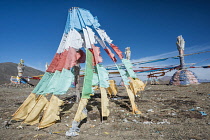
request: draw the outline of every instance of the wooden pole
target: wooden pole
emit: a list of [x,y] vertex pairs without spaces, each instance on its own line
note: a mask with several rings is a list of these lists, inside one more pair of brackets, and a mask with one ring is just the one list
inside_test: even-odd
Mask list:
[[74,65],[74,69],[75,81],[74,79],[75,84],[76,96],[76,102],[78,103],[79,102],[81,97],[80,96],[80,83],[79,85],[80,81],[80,65],[78,62],[75,67]]

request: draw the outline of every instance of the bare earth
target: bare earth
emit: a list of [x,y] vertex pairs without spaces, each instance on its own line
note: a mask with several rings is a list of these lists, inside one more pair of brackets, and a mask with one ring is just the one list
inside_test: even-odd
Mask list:
[[80,128],[80,135],[75,137],[66,137],[65,133],[70,127],[77,109],[78,104],[74,102],[74,98],[72,97],[73,89],[67,94],[59,98],[67,101],[61,114],[61,121],[47,128],[36,131],[36,125],[30,126],[23,125],[23,129],[19,129],[16,127],[20,126],[21,122],[13,122],[10,124],[6,123],[11,119],[11,115],[15,112],[31,92],[33,88],[25,87],[22,88],[18,87],[7,88],[9,87],[0,86],[0,139],[4,140],[56,140],[74,139],[77,140],[124,140],[169,140],[210,140],[210,83],[202,83],[202,84],[191,86],[179,86],[157,85],[148,85],[145,91],[139,94],[141,96],[136,98],[136,103],[138,107],[143,113],[143,115],[135,115],[131,114],[130,106],[131,106],[127,95],[123,87],[119,87],[119,91],[118,98],[110,99],[110,116],[105,120],[101,121],[100,114],[100,94],[97,94],[91,98],[87,106],[88,112],[88,116],[87,120],[83,122]]

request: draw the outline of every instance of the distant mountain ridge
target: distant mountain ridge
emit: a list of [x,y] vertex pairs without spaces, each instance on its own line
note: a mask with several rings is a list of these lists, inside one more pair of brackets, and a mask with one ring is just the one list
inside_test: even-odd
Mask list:
[[[159,80],[160,83],[168,84],[172,76],[165,76],[161,78]],[[204,79],[198,79],[199,83],[205,83],[210,82],[210,80]]]
[[210,80],[204,79],[199,79],[200,84],[201,83],[205,83],[210,82]]
[[[4,63],[0,63],[0,84],[9,83],[10,83],[10,77],[13,76],[17,76],[18,72],[17,70],[17,66],[18,64],[10,62],[6,62]],[[25,66],[25,67],[24,71],[23,76],[35,76],[44,74],[44,72],[31,67]],[[34,83],[34,80],[32,80],[30,81]],[[36,82],[35,80],[35,85],[38,81]]]

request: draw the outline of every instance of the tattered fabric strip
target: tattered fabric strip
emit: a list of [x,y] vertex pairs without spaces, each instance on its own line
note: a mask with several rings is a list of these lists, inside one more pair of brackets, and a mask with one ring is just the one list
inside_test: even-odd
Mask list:
[[78,108],[76,114],[74,118],[74,121],[79,122],[88,116],[87,115],[86,113],[88,112],[84,112],[84,109],[86,109],[86,106],[88,102],[88,99],[84,98],[80,98],[82,99],[80,100]]
[[98,75],[99,77],[99,79],[100,83],[99,81],[100,87],[108,88],[109,86],[109,81],[108,83],[109,77],[109,73],[108,72],[102,65],[98,64],[96,66]]
[[87,30],[84,28],[83,27],[83,31],[85,42],[85,47],[87,48],[91,48],[91,44]]
[[48,86],[52,78],[53,78],[55,74],[54,72],[52,76],[51,74],[51,78],[50,76],[49,79],[45,82],[42,83],[42,85],[36,93],[37,94],[44,94],[44,92]]
[[[71,18],[71,12],[69,10],[67,17],[66,25],[65,26],[64,33],[67,34],[69,32],[70,28],[70,22],[72,19]],[[70,19],[71,19],[71,20],[70,20]]]
[[60,77],[61,72],[56,70],[54,74],[46,88],[46,89],[43,90],[45,91],[41,91],[36,94],[42,94],[53,93],[55,90],[55,88],[58,83],[58,81]]
[[62,53],[64,49],[67,38],[68,34],[63,33],[63,35],[60,43],[56,53]]
[[123,58],[122,50],[121,52],[118,47],[115,45],[111,43],[110,45],[112,48],[116,53],[119,57],[120,59],[124,59]]
[[63,68],[66,62],[67,54],[68,56],[68,51],[66,50],[60,54],[60,58],[56,67],[55,66],[55,70],[62,71]]
[[98,74],[97,73],[93,73],[92,86],[98,86],[99,82]]
[[128,78],[128,73],[124,70],[120,68],[116,65],[121,76],[123,80],[124,84],[125,85],[129,85],[130,80]]
[[32,93],[36,93],[41,89],[45,89],[49,82],[52,77],[53,77],[54,73],[45,72],[45,73],[42,78],[33,90]]
[[131,101],[132,111],[133,114],[141,114],[141,111],[139,111],[135,103],[135,99],[134,95],[131,90],[132,89],[129,89],[128,85],[125,85],[126,89],[127,92],[130,100]]
[[89,12],[91,11],[81,8],[79,8],[74,10],[79,11],[80,16],[81,14],[81,19],[79,19],[84,21],[82,22],[84,22],[86,26],[94,26],[92,27],[97,28],[101,25],[98,23],[98,21],[97,17],[93,17],[93,15]]
[[115,80],[109,80],[109,87],[107,89],[108,93],[110,96],[111,98],[112,95],[116,96],[118,92],[117,86]]
[[47,106],[45,111],[44,112],[43,116],[38,126],[38,128],[43,128],[48,127],[56,123],[56,121],[60,120],[60,107],[63,103],[64,102],[57,97],[53,95],[52,94],[50,101]]
[[86,27],[86,31],[87,29],[88,36],[90,40],[91,45],[96,44],[96,41],[94,35],[95,37],[95,34],[92,30],[92,29],[87,26]]
[[[17,110],[12,116],[14,117],[10,120],[14,120],[18,121],[23,120],[26,118],[33,108],[35,106],[37,98],[36,100],[36,94],[32,93],[27,97],[27,98]],[[38,95],[37,99],[39,97]]]
[[66,42],[64,46],[66,47],[64,47],[67,51],[69,47],[76,48],[74,49],[78,50],[83,47],[82,46],[82,45],[84,41],[83,40],[80,33],[74,29],[71,29],[69,33],[68,34]]
[[67,58],[66,56],[66,61],[64,67],[64,68],[69,70],[74,66],[77,64],[77,54],[75,49],[71,47],[70,47],[68,51]]
[[68,70],[64,68],[63,69],[57,82],[54,93],[52,94],[58,95],[65,94],[71,85],[74,79],[74,76],[71,70]]
[[60,54],[58,53],[56,53],[50,65],[49,65],[47,70],[45,71],[49,72],[54,73],[57,65],[58,65],[58,63],[60,58]]
[[108,108],[109,106],[109,101],[107,97],[106,87],[107,89],[109,86],[108,78],[109,80],[108,72],[102,65],[98,64],[96,66],[96,70],[98,74],[99,81],[101,94],[101,103],[102,117],[108,117],[110,112]]
[[102,110],[101,114],[102,112],[102,117],[108,117],[110,113],[109,108],[109,99],[107,97],[107,93],[105,88],[104,87],[100,87],[101,95],[101,112]]
[[85,56],[86,56],[84,52],[82,50],[78,50],[78,52],[76,52],[75,48],[69,47],[68,50],[66,50],[63,52],[59,54],[57,52],[56,54],[48,68],[47,71],[48,72],[54,73],[56,70],[61,71],[62,71],[63,68],[68,69],[70,69],[78,63],[76,62],[80,63],[84,63],[85,61]]
[[95,37],[95,38],[97,41],[103,48],[104,50],[106,47],[106,45],[104,41],[100,39],[96,34]]
[[93,62],[94,66],[97,64],[102,62],[103,60],[100,54],[100,47],[95,47],[97,46],[92,45],[92,49],[89,50],[93,53],[94,59],[93,60],[94,64]]
[[113,40],[111,40],[109,36],[106,34],[105,30],[103,30],[99,28],[96,29],[96,30],[103,41],[105,41],[110,44],[110,42],[111,44]]
[[129,75],[129,77],[136,78],[137,77],[135,73],[132,68],[133,66],[130,61],[131,60],[126,59],[122,59],[122,61],[124,65],[125,66],[127,71]]
[[104,49],[108,55],[109,55],[112,60],[112,61],[117,62],[117,60],[114,55],[109,48],[105,48],[107,49]]
[[92,93],[92,80],[93,76],[92,61],[93,57],[91,52],[87,49],[86,50],[86,60],[85,73],[84,82],[82,92],[82,97],[80,98],[90,98],[90,94]]
[[92,85],[92,94],[94,94],[95,90],[98,89],[99,81],[98,74],[94,72],[93,74]]
[[39,99],[37,100],[35,105],[24,121],[23,123],[31,125],[33,125],[37,123],[39,123],[40,117],[41,112],[42,112],[45,107],[49,102],[46,97],[45,97],[41,95]]

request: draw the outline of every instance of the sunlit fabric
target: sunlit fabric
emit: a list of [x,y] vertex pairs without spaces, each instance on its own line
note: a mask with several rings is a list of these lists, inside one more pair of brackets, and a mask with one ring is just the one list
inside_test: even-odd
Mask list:
[[45,89],[49,82],[52,77],[53,77],[54,73],[45,72],[45,73],[42,78],[36,86],[32,92],[32,93],[36,93],[41,89],[39,88]]
[[103,48],[104,50],[106,47],[106,45],[104,41],[99,38],[99,37],[95,35],[95,38],[97,41]]
[[91,52],[87,49],[86,50],[86,60],[85,71],[84,84],[83,82],[82,97],[80,98],[90,98],[90,94],[92,93],[92,84],[93,72],[92,61],[93,57]]
[[56,53],[50,65],[49,65],[47,70],[45,71],[50,72],[55,72],[56,68],[56,67],[58,64],[60,58],[60,54]]
[[67,39],[68,34],[66,34],[64,33],[61,40],[58,48],[56,53],[62,53],[65,48],[65,44]]
[[117,62],[117,60],[114,55],[109,48],[105,48],[107,49],[104,49],[109,56],[112,60],[113,62]]
[[58,95],[65,94],[71,85],[71,84],[74,80],[74,75],[71,70],[68,70],[64,68],[63,69],[58,80],[57,79],[57,84],[55,85],[55,89],[53,93],[53,94]]
[[109,77],[109,73],[108,72],[102,65],[98,64],[96,66],[99,78],[100,83],[99,81],[100,87],[108,88],[109,86],[109,81],[108,83]]
[[108,117],[110,113],[109,108],[109,98],[108,100],[106,89],[104,87],[100,87],[101,95],[101,111],[102,117]]
[[125,85],[129,85],[130,80],[129,80],[127,75],[128,75],[125,70],[122,69],[117,66],[118,67],[118,71],[119,71],[121,77],[122,77],[124,84]]
[[83,43],[85,42],[83,40],[80,33],[74,29],[71,29],[67,36],[67,38],[66,42],[64,46],[66,46],[64,48],[68,50],[69,46],[70,47],[77,49],[77,50],[81,48]]
[[103,41],[105,41],[110,44],[111,42],[112,44],[113,39],[112,41],[108,35],[107,35],[105,31],[99,28],[97,29],[96,30]]
[[80,100],[78,108],[74,118],[74,121],[80,122],[82,120],[87,117],[87,114],[83,111],[87,104],[88,100],[87,98],[81,98],[81,100]]
[[93,15],[89,12],[91,11],[82,8],[78,8],[78,12],[81,16],[82,17],[82,21],[84,22],[86,26],[94,26],[92,27],[97,28],[101,25],[98,23],[98,21],[97,17],[93,17]]
[[92,85],[95,86],[97,86],[99,83],[99,78],[97,73],[93,73]]
[[109,45],[112,47],[112,48],[116,53],[119,57],[120,59],[124,59],[123,58],[122,50],[121,52],[118,47],[116,45],[112,44]]
[[133,66],[130,61],[131,60],[126,59],[122,59],[123,64],[124,64],[129,75],[129,77],[136,78],[136,75],[132,68]]
[[107,89],[108,93],[110,96],[111,98],[112,95],[116,96],[118,92],[117,86],[115,80],[109,80],[109,87]]
[[38,126],[38,128],[43,128],[48,127],[56,123],[56,121],[60,120],[60,107],[63,103],[64,102],[57,97],[53,95],[52,95],[49,103],[47,104],[46,109],[40,122]]
[[70,47],[68,51],[67,58],[66,56],[66,61],[64,67],[66,69],[70,69],[74,66],[76,65],[77,61],[77,57],[76,50],[75,49]]
[[84,28],[83,27],[83,31],[85,43],[85,47],[87,48],[91,48],[91,44],[87,30]]
[[132,89],[129,89],[128,85],[125,85],[126,89],[127,92],[131,103],[132,109],[133,114],[141,114],[141,111],[139,111],[135,103],[135,99],[134,95],[131,90]]
[[69,31],[71,26],[70,25],[70,20],[72,17],[71,16],[71,12],[68,12],[67,19],[64,31],[64,34],[67,34]]
[[92,46],[93,53],[95,65],[102,62],[103,60],[100,54],[100,47],[97,47],[93,45]]
[[87,26],[86,27],[86,28],[91,45],[92,44],[96,44],[96,41],[94,35],[95,37],[95,34],[92,30],[92,29]]
[[42,86],[40,87],[36,93],[37,94],[48,94],[43,92],[47,89],[45,88],[48,88],[48,86],[51,80],[54,76],[56,74],[53,73],[49,78],[47,81],[43,82]]
[[37,94],[41,94],[54,93],[54,92],[56,88],[56,86],[58,83],[59,77],[60,79],[61,72],[56,70],[53,76],[47,86],[45,90],[44,88],[44,90],[37,93]]
[[27,97],[27,98],[17,110],[12,116],[14,117],[10,120],[15,120],[17,121],[24,120],[28,115],[31,111],[35,105],[36,103],[36,94],[32,93]]
[[59,58],[57,66],[56,65],[55,70],[62,71],[63,68],[65,64],[68,53],[68,52],[66,49],[65,51],[61,53]]
[[26,118],[26,119],[22,122],[26,124],[33,125],[39,123],[40,117],[41,112],[42,112],[45,107],[49,102],[46,98],[47,97],[41,96],[39,96],[41,97],[37,100],[35,105]]

